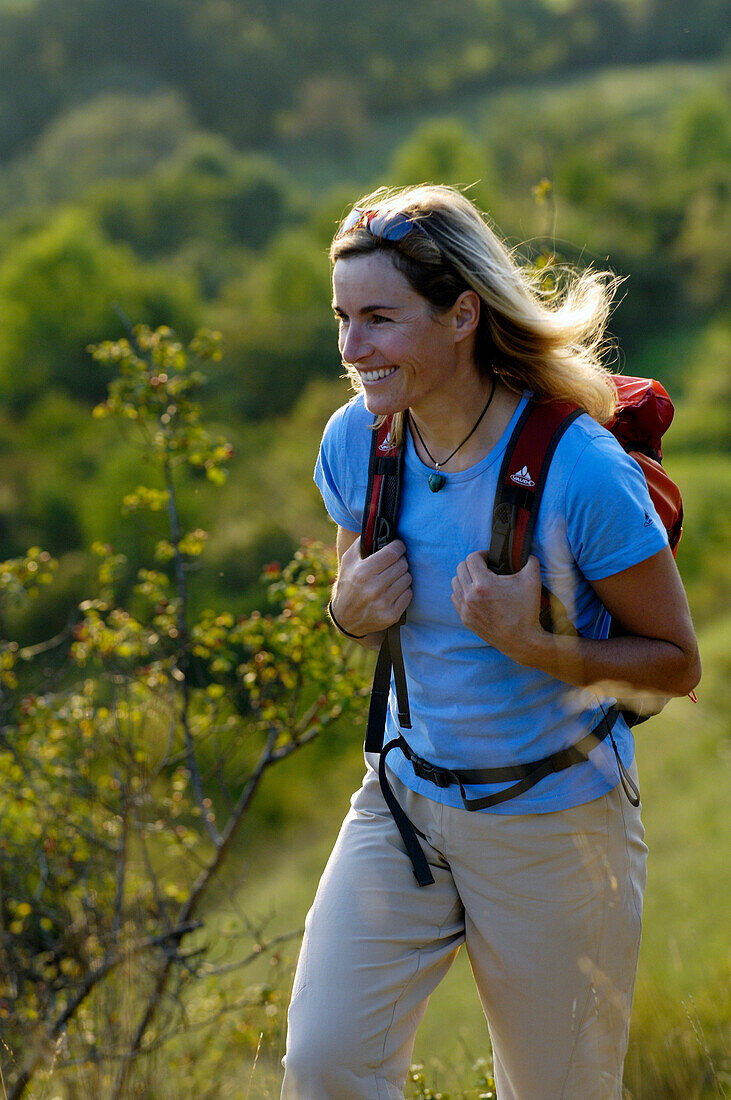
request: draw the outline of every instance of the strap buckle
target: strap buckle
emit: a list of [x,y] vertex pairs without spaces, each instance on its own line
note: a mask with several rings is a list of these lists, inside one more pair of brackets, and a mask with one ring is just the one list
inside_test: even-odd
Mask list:
[[373,548],[374,552],[380,550],[393,540],[394,534],[391,523],[387,517],[378,514],[375,521],[375,527],[373,537]]
[[442,768],[427,761],[419,757],[412,757],[411,762],[415,773],[418,777],[433,783],[437,787],[445,789],[453,783],[457,782],[456,776],[447,769]]

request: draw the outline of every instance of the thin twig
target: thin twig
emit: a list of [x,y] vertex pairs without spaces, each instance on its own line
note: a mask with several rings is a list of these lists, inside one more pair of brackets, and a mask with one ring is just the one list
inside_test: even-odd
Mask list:
[[224,975],[246,967],[281,944],[288,942],[302,935],[302,928],[281,934],[264,944],[259,944],[244,958],[235,962],[202,968],[197,972],[203,977],[210,977]]
[[189,633],[187,619],[187,587],[183,557],[180,550],[181,534],[175,484],[168,459],[164,463],[165,482],[168,495],[168,511],[170,527],[170,540],[174,550],[174,566],[178,598],[177,619],[178,643],[178,667],[181,708],[179,717],[185,740],[187,765],[196,802],[201,812],[203,823],[214,845],[219,846],[222,841],[211,812],[204,804],[204,793],[189,720],[190,704],[190,687],[188,678],[189,664]]
[[2,1063],[0,1060],[0,1083],[2,1086],[4,1100],[8,1100],[8,1097],[3,1074],[2,1067]]
[[23,660],[27,661],[60,646],[71,636],[76,617],[74,612],[74,618],[69,620],[66,626],[60,633],[53,637],[37,644],[21,648],[18,652],[18,656]]
[[122,793],[124,808],[122,819],[122,833],[117,851],[116,868],[115,898],[113,912],[112,931],[115,937],[121,926],[121,918],[124,896],[127,861],[127,852],[130,805],[125,788]]
[[254,1075],[258,1062],[263,1040],[263,1032],[260,1032],[259,1038],[248,1084],[246,1096],[243,1100],[248,1100],[251,1090]]

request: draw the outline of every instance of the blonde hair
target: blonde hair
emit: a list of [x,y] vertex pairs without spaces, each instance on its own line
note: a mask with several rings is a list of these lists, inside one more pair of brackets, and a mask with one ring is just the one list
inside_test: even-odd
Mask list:
[[[382,188],[358,201],[357,210],[406,214],[421,226],[425,232],[412,231],[396,242],[384,240],[362,227],[336,234],[330,249],[331,262],[379,250],[386,251],[414,290],[427,300],[436,312],[446,312],[466,288],[477,292],[483,305],[475,343],[476,367],[484,376],[495,375],[514,392],[532,391],[535,400],[563,399],[577,404],[603,425],[612,419],[615,409],[615,390],[603,361],[608,348],[605,331],[619,279],[609,271],[561,269],[547,287],[547,271],[519,262],[515,250],[509,250],[471,201],[452,187],[428,184],[400,189]],[[356,370],[346,362],[345,366],[356,390],[363,388]],[[400,434],[401,424],[394,420],[394,432]]]

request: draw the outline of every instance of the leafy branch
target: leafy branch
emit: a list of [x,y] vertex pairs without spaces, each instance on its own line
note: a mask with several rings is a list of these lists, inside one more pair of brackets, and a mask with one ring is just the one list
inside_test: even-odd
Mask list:
[[[154,561],[140,570],[130,592],[125,575],[127,563],[112,547],[96,542],[97,579],[68,634],[24,648],[11,640],[0,641],[0,826],[0,1030],[15,1059],[4,1075],[8,1098],[19,1100],[47,1064],[59,1073],[96,1065],[105,1067],[95,1091],[110,1099],[128,1096],[135,1065],[197,1021],[218,1017],[195,1010],[196,990],[244,968],[283,941],[261,936],[241,960],[217,966],[208,960],[215,941],[205,933],[210,893],[230,858],[264,775],[364,701],[360,676],[347,668],[347,651],[329,629],[323,614],[335,565],[333,551],[304,542],[289,565],[268,567],[269,610],[238,617],[213,607],[192,615],[191,588],[206,546],[207,532],[183,525],[178,499],[186,479],[204,476],[214,490],[224,482],[234,450],[204,426],[197,396],[205,381],[199,364],[221,355],[217,336],[201,332],[185,348],[170,330],[140,327],[128,339],[93,347],[94,358],[118,372],[95,416],[131,425],[151,481],[124,496],[123,515],[144,511],[161,528]],[[0,617],[5,602],[40,595],[56,568],[50,556],[34,548],[23,558],[0,564]],[[45,661],[58,662],[64,641],[69,646],[59,680],[48,680]],[[247,992],[231,998],[231,1004],[261,1006],[261,998]]]

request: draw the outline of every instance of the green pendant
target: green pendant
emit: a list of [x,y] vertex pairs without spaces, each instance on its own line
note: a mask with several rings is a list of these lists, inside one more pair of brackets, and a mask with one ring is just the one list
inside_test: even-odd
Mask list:
[[446,480],[444,476],[438,473],[431,473],[428,478],[428,484],[430,489],[433,493],[437,493],[442,489],[446,482]]

